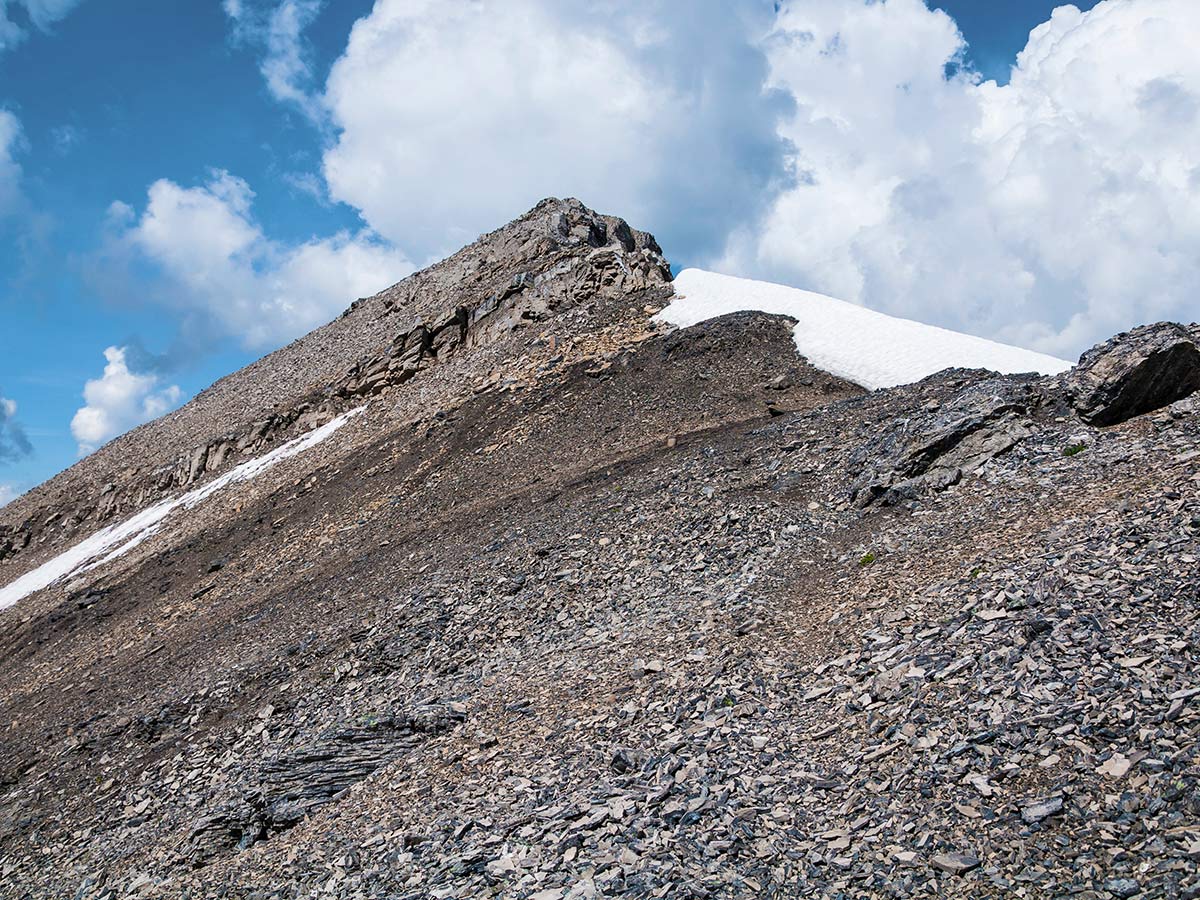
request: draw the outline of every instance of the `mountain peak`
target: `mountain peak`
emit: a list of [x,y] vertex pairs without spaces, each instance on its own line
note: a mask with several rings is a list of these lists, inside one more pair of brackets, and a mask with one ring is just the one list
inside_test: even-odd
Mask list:
[[[357,300],[341,317],[214,384],[180,409],[119,437],[68,470],[8,505],[0,518],[10,557],[54,534],[52,545],[79,537],[147,503],[216,476],[240,460],[296,437],[365,398],[399,385],[462,350],[471,352],[454,370],[463,384],[483,379],[521,353],[532,333],[544,331],[552,319],[557,341],[611,327],[622,318],[645,324],[644,304],[669,302],[671,270],[652,234],[632,229],[622,218],[598,214],[577,200],[546,199],[515,220],[371,297]],[[460,382],[438,385],[432,404],[448,402],[463,387]]]

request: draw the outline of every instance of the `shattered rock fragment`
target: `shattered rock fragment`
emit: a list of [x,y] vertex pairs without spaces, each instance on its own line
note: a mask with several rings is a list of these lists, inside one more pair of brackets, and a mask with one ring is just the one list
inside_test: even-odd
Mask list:
[[979,867],[982,863],[978,858],[968,853],[953,852],[935,855],[931,860],[931,864],[942,871],[955,875],[963,875]]

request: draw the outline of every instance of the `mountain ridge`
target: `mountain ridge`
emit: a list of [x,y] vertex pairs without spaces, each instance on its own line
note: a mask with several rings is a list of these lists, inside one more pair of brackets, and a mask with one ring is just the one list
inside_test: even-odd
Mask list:
[[[523,260],[545,255],[548,243],[564,251],[558,264],[582,264],[590,270],[582,277],[599,277],[607,261],[594,253],[602,248],[611,256],[637,254],[644,271],[626,277],[645,277],[652,269],[659,282],[670,281],[669,269],[653,237],[633,230],[620,218],[599,216],[575,200],[544,200],[519,218],[437,263],[372,296],[355,302],[338,318],[214,383],[179,409],[129,431],[0,510],[0,563],[42,535],[33,533],[35,521],[67,506],[78,523],[100,524],[165,492],[196,483],[198,477],[220,470],[224,462],[271,446],[278,435],[293,436],[318,422],[341,399],[336,395],[362,366],[376,361],[401,338],[446,328],[462,306],[460,293],[474,300],[475,311],[495,301],[478,320],[502,318],[510,312],[499,308],[503,301],[535,293],[534,305],[570,303],[570,296],[548,296],[534,284],[515,283]],[[120,470],[129,468],[128,458],[164,458],[135,484],[121,485],[136,478]],[[412,360],[412,372],[421,371],[431,357],[427,353]],[[503,272],[488,272],[487,265],[500,251]],[[73,493],[66,502],[60,495],[41,501],[43,493]],[[135,467],[146,471],[154,463],[138,460]],[[209,455],[220,449],[216,465],[208,466]],[[523,311],[534,318],[547,310]],[[123,505],[120,493],[132,494]]]
[[[419,323],[386,311],[382,294],[354,307],[387,337],[370,345],[307,407],[262,445],[272,447],[349,407],[363,411],[324,440],[248,481],[228,485],[121,555],[0,609],[0,897],[475,898],[898,896],[1190,896],[1200,829],[1198,610],[1200,405],[1192,394],[1200,363],[1194,329],[1162,322],[1113,337],[1062,375],[1009,375],[958,367],[869,393],[797,356],[792,318],[743,310],[677,329],[654,321],[674,295],[657,242],[571,201],[547,201],[518,222],[477,292],[469,268],[408,286],[423,306]],[[51,531],[0,565],[5,584],[100,524],[90,518],[71,532]],[[192,482],[213,485],[236,456]]]

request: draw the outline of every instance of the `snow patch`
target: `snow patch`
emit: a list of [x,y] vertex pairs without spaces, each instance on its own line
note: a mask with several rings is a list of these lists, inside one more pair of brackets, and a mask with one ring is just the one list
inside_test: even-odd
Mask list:
[[798,352],[816,367],[871,390],[912,383],[949,367],[982,368],[1006,374],[1027,373],[1056,374],[1073,367],[1070,361],[882,313],[816,293],[770,283],[734,277],[696,269],[685,269],[674,279],[675,298],[656,318],[682,328],[719,316],[740,311],[756,311],[786,315],[798,321],[793,333]]
[[165,500],[144,509],[125,521],[104,528],[0,590],[0,609],[11,606],[32,593],[70,576],[95,568],[121,556],[158,532],[164,519],[176,509],[193,509],[210,496],[233,484],[251,480],[284,460],[302,453],[329,437],[351,418],[366,408],[358,407],[299,437],[282,445],[270,452],[240,465],[195,490],[176,498]]

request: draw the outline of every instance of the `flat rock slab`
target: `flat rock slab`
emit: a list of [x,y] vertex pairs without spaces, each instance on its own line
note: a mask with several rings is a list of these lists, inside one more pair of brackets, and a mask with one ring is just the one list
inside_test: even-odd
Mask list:
[[1061,813],[1063,809],[1063,801],[1061,797],[1053,797],[1022,808],[1021,813],[1022,819],[1029,824],[1033,824],[1054,815]]
[[967,853],[952,852],[952,853],[940,854],[932,858],[931,863],[934,867],[950,874],[963,875],[977,868],[982,864],[979,858]]

